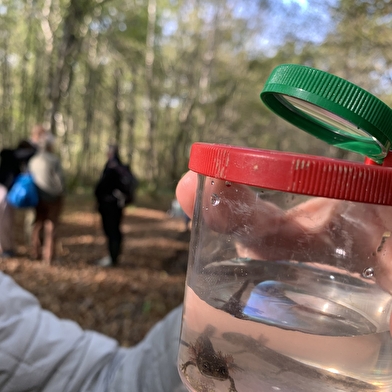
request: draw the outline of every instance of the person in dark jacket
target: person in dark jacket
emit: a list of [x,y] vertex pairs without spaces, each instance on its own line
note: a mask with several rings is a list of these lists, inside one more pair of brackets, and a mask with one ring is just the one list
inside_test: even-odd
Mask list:
[[103,230],[107,239],[109,255],[99,260],[97,264],[104,267],[112,266],[116,266],[121,252],[122,239],[121,224],[123,213],[124,204],[122,199],[122,195],[120,190],[121,186],[119,167],[123,165],[119,155],[118,148],[116,145],[110,145],[107,154],[108,159],[106,163],[100,179],[96,185],[94,194],[96,198],[99,212],[101,216]]
[[29,159],[35,154],[35,148],[28,141],[22,140],[15,149],[4,148],[0,153],[0,258],[8,258],[13,256],[14,254],[13,227],[14,215],[13,207],[7,202],[7,195],[19,173],[25,170]]

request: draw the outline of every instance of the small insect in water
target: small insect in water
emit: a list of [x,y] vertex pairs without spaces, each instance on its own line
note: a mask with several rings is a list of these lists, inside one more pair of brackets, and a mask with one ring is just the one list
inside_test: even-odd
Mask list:
[[203,376],[215,379],[221,381],[230,380],[230,385],[229,392],[238,392],[235,386],[234,380],[230,375],[229,370],[239,370],[240,368],[234,364],[234,360],[232,356],[223,354],[219,351],[215,351],[210,338],[214,331],[213,326],[207,326],[205,330],[197,339],[194,344],[189,344],[183,341],[182,343],[189,347],[190,360],[182,364],[181,368],[185,375],[188,366],[192,365],[197,367],[197,368]]

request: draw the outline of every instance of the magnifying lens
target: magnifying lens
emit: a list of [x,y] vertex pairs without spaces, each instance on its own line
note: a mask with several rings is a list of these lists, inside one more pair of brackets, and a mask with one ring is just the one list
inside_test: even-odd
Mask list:
[[365,90],[344,79],[320,70],[300,65],[290,64],[284,64],[275,68],[269,77],[260,96],[263,102],[275,113],[299,128],[334,146],[361,154],[380,164],[386,156],[391,148],[392,132],[392,109],[380,100]]

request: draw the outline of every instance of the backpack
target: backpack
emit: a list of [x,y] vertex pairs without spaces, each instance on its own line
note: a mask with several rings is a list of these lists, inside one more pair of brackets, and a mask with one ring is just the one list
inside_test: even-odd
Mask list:
[[116,170],[119,175],[119,183],[117,188],[121,192],[122,196],[114,194],[114,196],[120,201],[123,206],[128,205],[134,203],[136,190],[138,186],[138,181],[131,171],[129,167],[125,165],[121,164],[116,166]]
[[24,208],[35,207],[38,203],[39,199],[38,190],[30,173],[22,173],[17,176],[15,181],[9,191],[7,195],[7,202],[16,208]]

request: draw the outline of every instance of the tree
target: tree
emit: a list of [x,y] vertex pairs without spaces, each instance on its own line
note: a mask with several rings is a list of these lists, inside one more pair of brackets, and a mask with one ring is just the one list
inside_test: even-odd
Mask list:
[[307,8],[301,7],[298,2],[235,0],[28,0],[24,2],[4,0],[0,6],[0,101],[2,105],[0,142],[2,146],[27,136],[34,122],[45,122],[57,135],[69,182],[74,185],[87,185],[95,181],[104,162],[106,145],[114,141],[119,143],[122,157],[126,156],[139,178],[147,184],[151,193],[174,188],[178,179],[187,168],[190,145],[196,141],[202,141],[339,156],[344,154],[285,122],[267,109],[261,101],[259,95],[268,76],[275,66],[282,63],[297,63],[323,69],[349,79],[376,94],[389,104],[391,84],[389,41],[391,4],[384,1],[346,0],[334,1],[311,0]]

